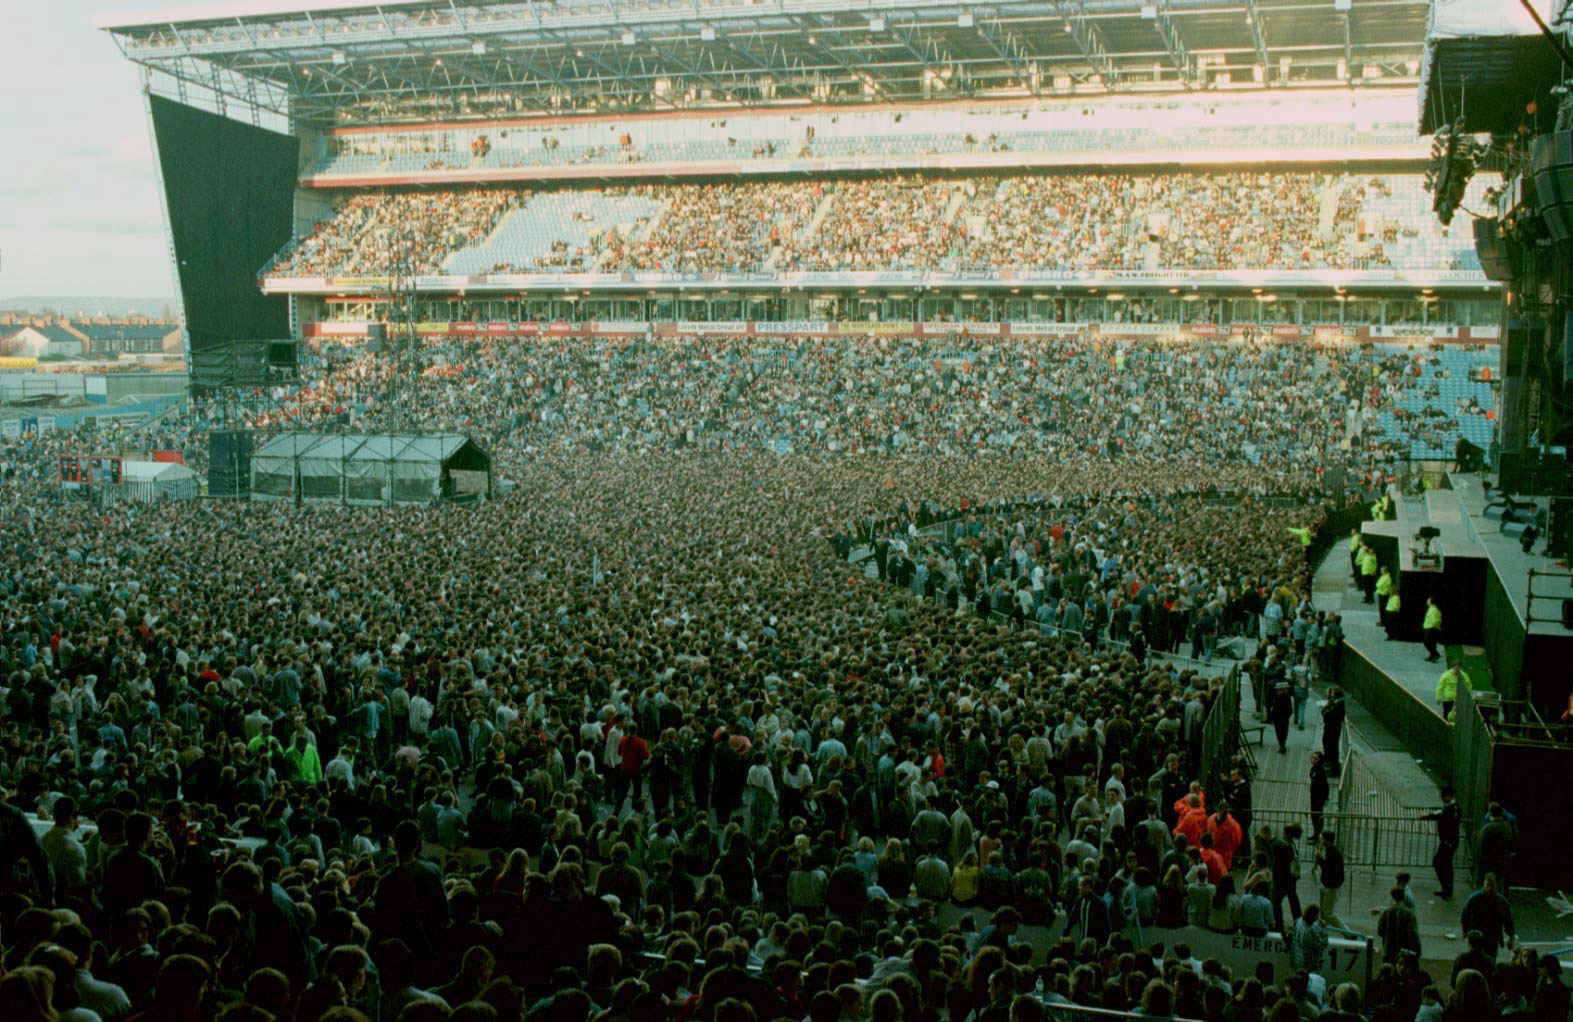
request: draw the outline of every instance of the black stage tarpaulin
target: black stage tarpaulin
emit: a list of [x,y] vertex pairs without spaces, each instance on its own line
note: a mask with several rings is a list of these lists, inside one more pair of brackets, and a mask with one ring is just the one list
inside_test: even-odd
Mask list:
[[299,148],[297,139],[152,95],[150,103],[185,314],[193,352],[227,341],[254,338],[289,338],[287,298],[262,295],[256,274],[291,238],[295,177]]

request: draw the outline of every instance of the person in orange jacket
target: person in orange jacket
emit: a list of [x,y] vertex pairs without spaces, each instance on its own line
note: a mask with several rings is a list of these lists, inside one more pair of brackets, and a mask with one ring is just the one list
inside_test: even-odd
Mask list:
[[1223,861],[1226,872],[1231,871],[1233,858],[1242,841],[1242,830],[1238,821],[1229,814],[1227,806],[1219,805],[1218,812],[1207,817],[1204,832],[1212,835],[1214,848]]
[[1173,833],[1177,835],[1184,835],[1192,847],[1200,847],[1200,838],[1205,829],[1207,816],[1199,798],[1193,794],[1187,796]]
[[1177,819],[1184,815],[1193,798],[1197,800],[1197,804],[1205,811],[1206,807],[1205,791],[1200,782],[1194,781],[1190,783],[1188,793],[1176,800],[1173,804],[1173,810]]

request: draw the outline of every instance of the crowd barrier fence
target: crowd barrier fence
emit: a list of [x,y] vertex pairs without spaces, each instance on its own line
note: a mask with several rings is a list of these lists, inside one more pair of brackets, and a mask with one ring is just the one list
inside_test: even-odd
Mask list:
[[[1389,869],[1417,869],[1430,867],[1437,848],[1436,823],[1421,818],[1421,810],[1409,815],[1384,816],[1362,813],[1327,811],[1321,814],[1322,828],[1335,834],[1335,844],[1343,853],[1346,867],[1363,868],[1373,873]],[[1252,827],[1268,825],[1278,834],[1286,824],[1294,823],[1302,826],[1308,838],[1314,831],[1312,816],[1308,807],[1304,810],[1253,810]],[[1311,847],[1308,839],[1303,849],[1309,862]],[[1467,858],[1467,848],[1459,848],[1460,861]]]

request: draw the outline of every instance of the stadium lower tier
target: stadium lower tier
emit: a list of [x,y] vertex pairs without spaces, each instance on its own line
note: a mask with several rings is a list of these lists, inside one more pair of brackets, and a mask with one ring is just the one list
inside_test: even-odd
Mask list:
[[[492,274],[660,272],[674,274],[933,271],[980,273],[1024,272],[1403,269],[1478,272],[1471,233],[1461,224],[1449,229],[1437,223],[1420,174],[1240,173],[1203,174],[998,174],[956,178],[889,178],[653,185],[621,188],[536,190],[496,188],[361,193],[336,202],[327,215],[261,271],[270,280],[390,274],[472,276]],[[1483,177],[1474,183],[1466,204],[1490,185]]]
[[1079,333],[910,336],[826,333],[786,335],[634,333],[572,336],[569,324],[545,324],[541,336],[425,336],[413,345],[395,344],[401,366],[420,365],[419,381],[395,374],[394,358],[358,339],[325,337],[308,341],[304,385],[283,403],[260,409],[256,427],[313,430],[349,418],[360,429],[389,429],[406,422],[409,403],[398,395],[418,391],[425,430],[477,432],[497,449],[705,448],[834,454],[880,452],[927,456],[980,451],[1062,457],[1186,458],[1276,474],[1293,486],[1330,467],[1362,472],[1372,464],[1451,458],[1461,437],[1483,448],[1491,443],[1496,409],[1490,376],[1499,354],[1494,344],[1280,342],[1271,337],[1195,340]]

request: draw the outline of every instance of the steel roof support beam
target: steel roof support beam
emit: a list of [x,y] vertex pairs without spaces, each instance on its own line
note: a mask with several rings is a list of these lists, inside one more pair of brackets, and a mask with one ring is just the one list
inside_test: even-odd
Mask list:
[[[631,76],[631,69],[625,66],[619,67],[604,61],[589,48],[579,47],[573,50],[575,60],[584,60],[606,72],[611,78],[599,80],[600,87],[605,88],[607,80],[627,90],[627,96],[632,97],[638,94],[635,89]],[[679,105],[669,98],[655,96],[652,90],[649,94],[654,99],[674,109],[679,109]],[[574,44],[564,43],[566,47]]]
[[1009,65],[1023,85],[1035,95],[1040,93],[1039,84],[1034,81],[1033,69],[1024,48],[1015,32],[1002,24],[996,14],[976,22],[977,32],[990,49]]
[[1353,76],[1351,16],[1351,12],[1344,12],[1342,19],[1343,25],[1343,44],[1345,73],[1347,79]]
[[881,80],[872,76],[864,77],[866,72],[854,67],[848,63],[831,47],[819,41],[816,32],[821,31],[837,31],[833,25],[819,30],[797,19],[792,19],[803,34],[805,43],[811,35],[815,41],[808,44],[829,59],[831,63],[838,67],[851,77],[866,81],[872,80],[876,96],[883,101],[892,101],[894,97],[887,89]]
[[756,56],[751,49],[737,45],[732,38],[718,33],[717,40],[735,57],[748,61],[755,70],[769,76],[778,87],[784,87],[802,98],[812,98],[811,92],[803,90],[799,85],[793,83],[788,79],[786,70],[775,66],[771,63]]
[[658,45],[650,43],[651,49],[659,56],[677,67],[681,73],[702,82],[717,93],[723,93],[735,87],[735,84],[729,85],[694,63],[684,59],[675,52],[664,49]]
[[1104,87],[1111,92],[1116,91],[1119,85],[1118,72],[1100,33],[1089,17],[1084,0],[1054,0],[1055,7],[1071,26],[1070,34],[1089,66],[1101,77]]
[[[908,27],[887,19],[886,30],[890,36],[900,43],[917,61],[922,69],[929,69],[933,65],[949,63],[948,55],[940,53],[938,43],[930,39],[921,48],[915,41]],[[932,49],[932,57],[925,51]]]
[[1169,0],[1155,0],[1156,13],[1155,26],[1169,54],[1171,62],[1178,74],[1180,81],[1188,91],[1195,85],[1195,74],[1188,52],[1171,16]]
[[512,47],[499,46],[500,58],[507,61],[511,70],[515,61],[534,79],[548,81],[554,88],[561,89],[566,88],[564,80],[549,65],[539,66],[532,59],[524,55],[525,47],[521,46]]
[[962,71],[965,78],[965,68],[950,58],[949,54],[941,52],[938,42],[931,38],[920,46],[909,31],[909,27],[901,25],[887,19],[887,32],[907,50],[918,61],[917,76],[919,84],[913,95],[920,98],[923,90],[921,85],[923,72],[946,66]]
[[218,65],[188,57],[182,57],[169,61],[151,61],[137,62],[150,71],[165,75],[176,82],[183,89],[189,85],[214,94],[222,104],[225,99],[248,104],[255,102],[255,106],[285,118],[289,117],[289,104],[274,87],[265,88],[254,96],[248,94],[248,85],[255,85],[254,81],[244,76],[237,75]]
[[1258,63],[1262,68],[1263,73],[1262,84],[1266,86],[1270,84],[1271,68],[1270,60],[1261,13],[1256,0],[1244,0],[1246,14],[1251,33]]

